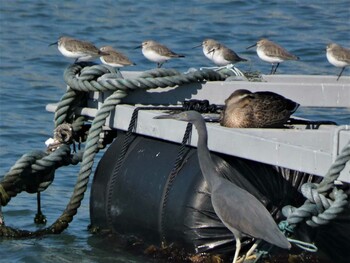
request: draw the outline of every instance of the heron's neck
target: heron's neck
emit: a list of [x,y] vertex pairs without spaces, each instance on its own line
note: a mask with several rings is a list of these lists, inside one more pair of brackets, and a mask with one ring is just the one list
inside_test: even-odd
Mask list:
[[197,152],[198,156],[199,164],[203,175],[209,187],[209,190],[212,190],[220,181],[217,172],[215,168],[215,165],[211,157],[209,149],[207,145],[208,138],[206,125],[204,121],[203,119],[203,121],[199,121],[195,123],[194,124],[198,132]]

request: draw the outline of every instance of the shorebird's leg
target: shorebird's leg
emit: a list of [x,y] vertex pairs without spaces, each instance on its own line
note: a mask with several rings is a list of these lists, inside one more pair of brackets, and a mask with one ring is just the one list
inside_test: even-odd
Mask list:
[[275,74],[278,67],[280,63],[277,63],[277,64],[274,70],[273,74]]
[[157,63],[157,68],[162,68],[160,67],[164,64],[162,63]]
[[271,70],[270,75],[272,75],[274,71],[274,64],[272,62],[272,66]]
[[234,66],[232,67],[234,68],[232,68],[236,75],[239,76],[244,76],[243,72],[239,70],[239,69]]
[[344,66],[338,76],[337,81],[338,81],[343,72],[345,68]]

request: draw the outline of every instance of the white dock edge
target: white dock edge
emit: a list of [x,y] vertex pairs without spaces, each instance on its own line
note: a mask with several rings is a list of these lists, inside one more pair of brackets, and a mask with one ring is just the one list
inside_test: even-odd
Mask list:
[[[346,125],[341,127],[331,126],[334,128],[316,130],[294,129],[235,129],[222,127],[218,124],[208,123],[208,146],[211,151],[227,154],[261,162],[321,176],[325,175],[336,157],[344,146],[350,141],[350,126]],[[156,111],[139,111],[136,133],[170,141],[174,142],[181,143],[186,127],[186,123],[173,120],[161,120],[153,119],[153,117],[164,113]],[[109,126],[112,122],[115,128],[123,130],[127,130],[134,107],[127,105],[119,105],[116,109],[114,119],[108,122]],[[350,183],[350,165],[349,162],[340,175],[339,180]],[[189,145],[196,146],[197,140],[197,133],[193,132]]]

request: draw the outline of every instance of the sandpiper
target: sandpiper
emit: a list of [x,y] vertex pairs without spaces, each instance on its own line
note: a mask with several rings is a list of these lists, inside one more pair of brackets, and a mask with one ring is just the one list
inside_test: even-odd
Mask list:
[[338,76],[337,81],[338,81],[343,72],[345,68],[346,67],[350,65],[350,49],[345,48],[335,43],[331,43],[327,45],[326,52],[327,50],[326,55],[328,60],[330,64],[335,65],[333,66],[342,68],[341,71]]
[[57,42],[51,44],[48,46],[54,45],[58,45],[58,49],[65,57],[74,58],[75,58],[75,63],[78,62],[87,61],[91,61],[103,55],[108,55],[108,53],[105,53],[101,51],[91,43],[86,41],[79,40],[69,37],[65,36],[63,36],[59,38]]
[[175,53],[165,46],[156,42],[152,40],[149,40],[142,42],[142,45],[135,48],[142,48],[142,52],[145,57],[149,60],[157,63],[157,67],[160,68],[163,64],[165,62],[173,58],[176,58],[185,57],[184,55],[180,55]]
[[205,39],[202,44],[203,50],[204,55],[212,61],[218,66],[224,66],[242,61],[247,61],[247,60],[238,56],[235,52],[219,42],[215,40],[211,39]]
[[100,56],[100,59],[102,63],[113,67],[120,68],[124,67],[125,66],[131,66],[136,65],[136,64],[129,60],[129,58],[123,54],[114,49],[112,46],[105,46],[100,48],[100,51],[104,52],[109,54],[107,55]]
[[[267,62],[272,63],[272,67],[270,75],[271,74],[275,74],[278,67],[280,63],[286,60],[297,60],[300,58],[290,53],[282,47],[275,43],[267,39],[261,39],[255,44],[251,46],[247,47],[247,49],[257,46],[257,53],[260,59]],[[273,65],[277,62],[276,66]]]
[[192,48],[202,47],[203,53],[209,60],[213,61],[213,56],[214,52],[209,52],[212,51],[216,46],[217,48],[220,44],[219,42],[213,39],[205,39],[201,44],[194,47]]
[[286,122],[293,113],[297,110],[300,105],[299,104],[276,93],[266,91],[253,93],[248,90],[240,89],[233,92],[225,101],[225,107],[222,114],[220,122],[222,126],[234,128],[272,128],[283,127]]

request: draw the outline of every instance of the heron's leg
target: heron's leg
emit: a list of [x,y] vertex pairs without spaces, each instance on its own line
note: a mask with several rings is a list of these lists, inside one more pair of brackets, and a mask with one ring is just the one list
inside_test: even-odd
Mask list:
[[261,240],[257,240],[252,246],[249,250],[243,257],[242,262],[246,261],[244,260],[247,259],[248,259],[251,254],[252,254],[259,244],[260,244]]
[[277,64],[274,70],[273,74],[275,74],[278,67],[280,63],[277,63]]
[[338,76],[337,81],[338,81],[343,72],[345,68],[344,66]]
[[239,238],[240,237],[235,237],[236,243],[236,248],[234,258],[232,262],[232,263],[236,263],[239,253],[239,252],[241,248],[241,242]]

